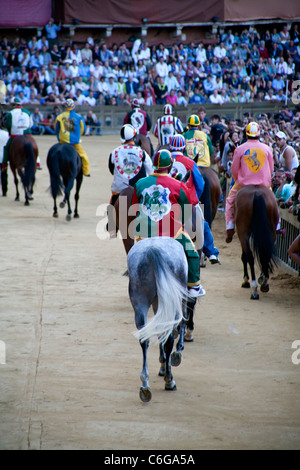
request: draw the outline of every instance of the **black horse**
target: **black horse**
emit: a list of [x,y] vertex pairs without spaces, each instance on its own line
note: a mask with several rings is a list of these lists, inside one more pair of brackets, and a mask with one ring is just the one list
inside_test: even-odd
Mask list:
[[52,196],[54,200],[54,208],[53,217],[58,217],[56,198],[60,195],[64,194],[64,198],[59,207],[64,209],[66,202],[68,206],[68,213],[66,217],[66,221],[70,221],[72,212],[70,202],[70,194],[74,184],[75,179],[76,181],[75,203],[74,218],[79,218],[78,209],[79,192],[82,182],[83,176],[81,159],[74,147],[71,145],[66,143],[62,144],[59,143],[52,146],[48,152],[47,161],[47,165],[50,175],[50,187]]

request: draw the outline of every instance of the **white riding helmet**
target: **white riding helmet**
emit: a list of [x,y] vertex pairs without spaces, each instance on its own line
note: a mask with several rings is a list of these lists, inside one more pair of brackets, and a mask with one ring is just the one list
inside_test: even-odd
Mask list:
[[124,143],[133,139],[136,135],[136,129],[130,124],[126,124],[122,126],[120,133],[121,142]]
[[164,107],[163,111],[164,113],[164,115],[171,115],[173,114],[173,110],[172,105],[168,104],[167,103]]

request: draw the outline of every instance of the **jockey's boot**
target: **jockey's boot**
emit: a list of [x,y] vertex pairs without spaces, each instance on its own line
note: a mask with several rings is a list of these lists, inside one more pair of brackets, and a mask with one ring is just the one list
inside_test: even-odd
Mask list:
[[234,233],[234,229],[227,229],[226,234],[226,243],[230,243],[232,240]]

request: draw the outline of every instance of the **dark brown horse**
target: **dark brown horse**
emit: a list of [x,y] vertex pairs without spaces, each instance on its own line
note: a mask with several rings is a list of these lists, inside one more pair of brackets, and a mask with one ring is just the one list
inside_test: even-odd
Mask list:
[[260,290],[263,292],[269,292],[269,273],[273,271],[275,263],[274,259],[275,249],[276,227],[279,220],[279,215],[278,208],[274,194],[270,189],[260,186],[249,185],[239,190],[236,196],[235,203],[235,217],[237,233],[242,247],[242,259],[244,270],[244,279],[242,287],[246,288],[250,288],[249,277],[247,267],[248,262],[251,270],[252,288],[251,299],[258,299],[259,295],[257,291],[258,286],[256,281],[254,265],[254,260],[256,257],[261,269],[261,274],[258,281],[261,285]]
[[22,182],[25,193],[25,205],[29,205],[29,200],[33,200],[33,188],[35,180],[36,166],[36,162],[38,155],[38,147],[36,142],[32,135],[21,135],[13,138],[10,148],[9,155],[10,167],[14,177],[14,181],[16,189],[16,201],[20,201],[20,196],[18,186],[19,181],[17,175],[18,174]]
[[146,136],[142,134],[137,134],[134,139],[136,145],[140,146],[152,159],[154,152],[153,147],[150,139]]

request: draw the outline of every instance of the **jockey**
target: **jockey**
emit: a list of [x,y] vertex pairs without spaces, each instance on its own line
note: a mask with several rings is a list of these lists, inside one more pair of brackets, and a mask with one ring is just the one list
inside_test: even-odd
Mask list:
[[[126,188],[130,185],[133,186],[138,179],[146,177],[152,172],[153,168],[152,161],[149,155],[140,147],[136,145],[134,139],[136,135],[136,131],[134,127],[128,123],[122,126],[120,133],[120,137],[122,145],[113,150],[109,157],[109,170],[113,177],[113,181],[111,187],[112,194],[109,207],[113,206],[122,190]],[[111,239],[112,238],[116,238],[117,234],[116,230],[109,230]],[[109,229],[111,228],[112,217],[111,210],[109,210]]]
[[140,104],[137,98],[134,98],[131,103],[132,110],[125,116],[123,124],[130,124],[137,130],[137,134],[141,134],[146,136],[149,140],[151,149],[151,153],[153,154],[153,147],[150,139],[149,132],[152,126],[152,122],[149,115],[146,111],[141,109]]
[[173,162],[173,158],[171,154],[168,150],[164,149],[159,151],[155,154],[153,164],[155,168],[154,172],[147,177],[136,182],[132,201],[132,205],[136,205],[137,209],[137,216],[135,222],[135,236],[137,241],[143,238],[156,237],[158,236],[175,238],[183,247],[187,257],[188,265],[188,285],[189,294],[193,297],[198,297],[206,294],[200,283],[200,258],[189,236],[184,230],[184,218],[190,218],[192,211],[192,204],[185,184],[173,178],[169,175]]
[[82,165],[83,175],[90,177],[90,168],[89,161],[88,157],[81,144],[81,136],[85,133],[86,125],[83,117],[78,114],[74,111],[75,105],[74,101],[71,99],[67,99],[64,104],[66,110],[57,116],[55,124],[55,129],[57,138],[60,143],[68,143],[74,146],[82,161]]
[[194,233],[196,232],[195,246],[200,256],[201,256],[201,249],[209,259],[212,264],[220,263],[218,256],[219,252],[215,246],[211,230],[208,224],[205,220],[199,203],[205,184],[204,179],[195,162],[189,158],[183,155],[186,145],[185,139],[182,135],[176,134],[171,140],[170,145],[170,149],[174,162],[170,174],[176,178],[180,174],[182,180],[190,169],[191,175],[186,183],[192,203],[196,211],[196,231],[192,228],[192,219],[186,221],[185,228],[191,237],[193,238]]
[[164,115],[157,120],[154,130],[154,135],[158,140],[158,147],[166,145],[169,145],[171,138],[176,134],[183,134],[183,126],[181,122],[177,117],[173,116],[173,110],[172,105],[166,104],[163,109]]
[[247,141],[235,149],[231,169],[232,175],[235,182],[226,200],[225,214],[226,224],[226,242],[231,243],[234,232],[234,202],[238,190],[247,185],[261,185],[271,188],[271,182],[274,165],[272,150],[269,146],[259,141],[260,131],[259,125],[255,122],[250,122],[246,128]]
[[[31,113],[26,109],[24,109],[20,99],[16,97],[13,102],[14,108],[9,112],[5,114],[4,119],[4,124],[7,129],[9,133],[9,139],[7,143],[4,148],[2,165],[8,164],[9,158],[9,153],[12,141],[14,137],[21,135],[32,134],[31,128],[33,124]],[[41,169],[40,168],[40,161],[38,157],[37,162],[37,168]]]
[[[194,160],[197,156],[197,165],[200,167],[210,167],[211,163],[210,156],[214,153],[211,141],[208,135],[199,129],[201,123],[198,115],[191,115],[188,120],[188,130],[182,134],[184,135],[186,142],[186,148],[184,154]],[[204,173],[203,176],[205,183],[204,189],[201,197],[201,201],[204,206],[204,216],[210,227],[212,224],[211,201],[210,192],[210,185],[208,177]]]
[[147,136],[151,128],[152,124],[150,117],[147,112],[141,109],[140,104],[137,98],[134,98],[131,103],[132,110],[128,113],[126,115],[124,119],[124,124],[130,124],[136,129],[137,133]]

